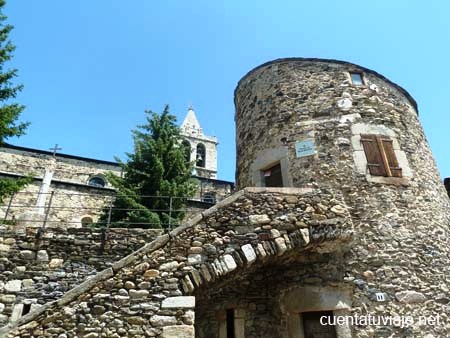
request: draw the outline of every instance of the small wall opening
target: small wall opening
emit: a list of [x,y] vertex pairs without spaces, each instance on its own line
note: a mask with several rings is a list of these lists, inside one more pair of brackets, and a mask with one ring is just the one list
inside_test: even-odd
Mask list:
[[264,170],[263,169],[264,183],[266,187],[283,187],[283,180],[281,167],[280,163],[278,163]]
[[234,309],[228,309],[226,312],[226,322],[227,334],[227,338],[235,338],[235,334],[234,315]]
[[196,152],[196,166],[204,168],[206,163],[206,149],[204,145],[200,143],[197,145]]
[[312,338],[316,337],[327,338],[337,338],[335,324],[334,326],[333,311],[315,311],[313,312],[305,312],[301,314],[303,327],[303,333],[305,338]]
[[82,227],[86,227],[94,223],[93,219],[91,218],[93,217],[86,216],[81,219],[81,223]]

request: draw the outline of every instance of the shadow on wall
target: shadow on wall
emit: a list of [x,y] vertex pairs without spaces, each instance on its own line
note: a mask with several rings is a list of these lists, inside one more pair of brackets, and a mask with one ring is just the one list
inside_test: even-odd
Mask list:
[[450,177],[444,179],[444,184],[447,191],[448,196],[450,197]]

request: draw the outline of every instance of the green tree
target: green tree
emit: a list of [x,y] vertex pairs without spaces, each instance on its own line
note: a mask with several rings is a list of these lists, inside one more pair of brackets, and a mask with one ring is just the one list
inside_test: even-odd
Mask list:
[[[17,75],[17,69],[6,69],[7,62],[11,60],[15,47],[9,39],[9,34],[14,26],[5,23],[6,17],[3,13],[3,8],[5,4],[5,0],[0,0],[0,100],[1,104],[0,109],[0,147],[6,139],[10,137],[23,135],[28,123],[18,122],[19,116],[24,109],[24,106],[13,102],[11,102],[24,87],[21,85],[14,85],[12,81]],[[21,179],[0,179],[0,202],[7,196],[21,189],[26,184],[30,182],[31,177]]]
[[[132,131],[134,140],[134,152],[126,154],[128,158],[126,163],[118,161],[122,168],[122,178],[110,173],[106,177],[117,190],[117,194],[114,202],[111,216],[112,226],[124,226],[148,228],[160,228],[180,221],[184,215],[183,209],[188,197],[192,197],[196,189],[196,183],[191,179],[192,163],[186,162],[186,149],[182,144],[182,140],[175,116],[169,114],[169,108],[167,105],[161,115],[150,111],[146,111],[146,124],[137,127],[137,129]],[[105,213],[101,218],[101,222],[105,221],[109,215]],[[172,212],[168,213],[171,207]]]

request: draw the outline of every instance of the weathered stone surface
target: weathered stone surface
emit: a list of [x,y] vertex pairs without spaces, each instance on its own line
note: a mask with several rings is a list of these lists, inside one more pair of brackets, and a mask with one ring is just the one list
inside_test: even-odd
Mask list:
[[179,296],[177,297],[171,297],[164,299],[161,305],[161,308],[194,308],[195,306],[195,297],[193,296]]
[[54,258],[50,260],[49,264],[49,268],[53,269],[56,268],[62,267],[63,265],[64,260],[62,259],[56,258]]
[[263,214],[261,215],[251,215],[249,216],[249,220],[250,224],[266,224],[270,223],[270,219],[267,214]]
[[243,252],[246,259],[249,264],[253,263],[256,259],[256,254],[251,244],[246,244],[241,247],[242,252]]
[[147,290],[129,290],[129,295],[131,299],[142,299],[148,297],[149,293],[149,291]]
[[193,326],[183,325],[177,325],[175,326],[167,326],[163,328],[162,334],[162,338],[194,338],[194,328]]
[[165,316],[155,315],[150,318],[150,320],[151,324],[156,327],[167,326],[176,324],[177,320],[176,321],[176,317],[172,316]]
[[22,281],[20,280],[10,280],[12,281],[8,281],[4,286],[5,291],[9,293],[16,293],[20,291],[22,287]]
[[47,251],[45,250],[39,250],[37,253],[36,260],[39,262],[47,262],[49,261],[49,257]]
[[427,300],[426,299],[425,295],[419,292],[413,291],[402,291],[396,293],[395,296],[398,301],[402,303],[422,303]]

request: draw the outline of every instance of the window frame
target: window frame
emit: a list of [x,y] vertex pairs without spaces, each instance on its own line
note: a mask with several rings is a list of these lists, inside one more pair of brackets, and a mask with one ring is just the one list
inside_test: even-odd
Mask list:
[[360,142],[363,144],[364,154],[365,154],[370,175],[375,176],[403,178],[402,169],[399,165],[393,146],[393,141],[389,136],[374,134],[361,134]]
[[[349,75],[351,84],[355,86],[362,86],[366,85],[365,77],[364,76],[364,72],[354,71],[349,71]],[[360,77],[361,81],[361,83],[355,83],[353,75],[358,75]]]
[[[90,176],[87,182],[87,185],[91,187],[98,188],[103,188],[107,187],[108,183],[106,179],[101,175],[92,175],[94,176]],[[99,179],[102,180],[104,184],[103,185],[91,184],[91,181],[95,179]]]

